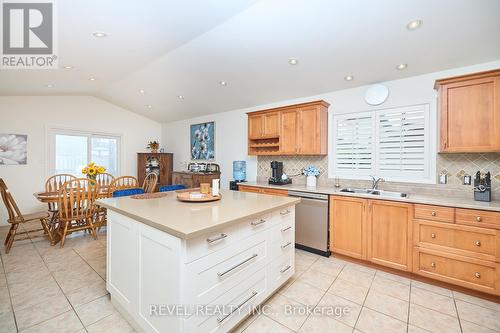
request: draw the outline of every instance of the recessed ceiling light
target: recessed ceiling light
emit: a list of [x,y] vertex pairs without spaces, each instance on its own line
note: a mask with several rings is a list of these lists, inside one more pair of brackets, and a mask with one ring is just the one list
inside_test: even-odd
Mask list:
[[73,69],[73,66],[71,66],[67,65],[69,66],[64,66],[64,69]]
[[414,30],[418,29],[423,23],[423,21],[419,19],[416,19],[411,21],[407,24],[406,28],[411,31]]
[[288,61],[290,65],[296,65],[298,64],[298,60],[294,58],[290,58]]
[[139,92],[142,94],[146,93],[145,92],[145,90],[143,89],[139,89]]
[[349,81],[351,81],[355,78],[351,75],[348,75],[344,77],[344,80]]
[[149,109],[152,109],[152,105],[147,105],[145,106]]
[[94,81],[97,79],[93,77],[91,77],[90,76],[89,81]]
[[406,69],[408,65],[406,64],[400,64],[396,66],[397,71],[398,70],[402,70]]
[[219,84],[222,86],[227,86],[227,82],[225,81],[219,81]]
[[47,84],[46,87],[48,88],[52,88],[53,86],[53,84]]
[[184,100],[184,96],[182,95],[178,95],[178,98],[182,100],[183,98]]
[[92,35],[97,38],[102,38],[107,36],[108,35],[104,32],[94,32]]

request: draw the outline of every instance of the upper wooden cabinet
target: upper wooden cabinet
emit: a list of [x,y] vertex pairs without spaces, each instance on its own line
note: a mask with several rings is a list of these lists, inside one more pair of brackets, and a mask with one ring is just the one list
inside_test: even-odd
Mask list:
[[463,152],[491,152],[500,151],[500,70],[496,70],[474,74],[437,80],[435,87],[439,91],[440,135],[440,146],[439,151],[444,153]]
[[249,155],[327,155],[328,123],[328,116],[327,112],[329,104],[324,101],[313,102],[293,105],[277,108],[248,113],[248,149]]

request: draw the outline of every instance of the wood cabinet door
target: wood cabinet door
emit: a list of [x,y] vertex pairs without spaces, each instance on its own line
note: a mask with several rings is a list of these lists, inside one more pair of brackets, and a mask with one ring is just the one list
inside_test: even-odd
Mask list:
[[500,101],[500,77],[496,76],[463,81],[443,85],[440,89],[440,102],[441,106],[440,115],[440,152],[481,152],[500,151]]
[[280,143],[280,154],[293,154],[297,153],[298,149],[298,144],[297,135],[298,127],[297,110],[291,110],[287,111],[281,111],[281,120]]
[[262,189],[258,187],[248,186],[243,185],[239,185],[238,188],[239,191],[243,192],[260,193],[262,192]]
[[280,122],[280,116],[279,112],[271,112],[263,114],[263,136],[266,137],[275,137],[279,136]]
[[367,231],[366,212],[367,200],[363,199],[346,197],[331,196],[330,205],[330,251],[341,254],[360,259],[366,259],[366,235]]
[[250,115],[248,118],[248,134],[249,138],[261,138],[263,135],[264,120],[263,116],[260,114],[258,115]]
[[320,154],[320,139],[321,135],[320,130],[320,111],[319,107],[315,106],[305,107],[301,108],[297,111],[298,117],[298,154]]
[[367,259],[374,263],[397,269],[408,271],[412,270],[411,259],[412,261],[412,204],[399,203],[379,200],[369,200],[368,232]]

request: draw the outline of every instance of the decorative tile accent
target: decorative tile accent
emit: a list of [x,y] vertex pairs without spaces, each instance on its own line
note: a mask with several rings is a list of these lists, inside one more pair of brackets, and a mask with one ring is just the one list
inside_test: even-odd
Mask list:
[[[500,153],[469,153],[465,154],[438,154],[437,159],[437,176],[444,174],[448,175],[448,184],[417,184],[394,182],[387,182],[379,185],[381,188],[389,190],[399,190],[411,193],[436,194],[436,191],[443,195],[472,197],[473,185],[463,185],[463,175],[469,175],[474,176],[478,170],[483,174],[489,171],[492,177],[492,188],[493,200],[500,200]],[[297,184],[305,184],[305,177],[301,175],[302,169],[308,166],[314,166],[319,169],[321,173],[318,179],[318,184],[328,186],[333,186],[334,179],[328,177],[328,156],[258,156],[258,168],[257,172],[258,180],[265,181],[271,174],[270,162],[276,160],[284,162],[284,172],[288,175],[293,176],[293,182]],[[341,186],[346,187],[366,187],[370,186],[371,182],[359,180],[350,180],[340,179]]]

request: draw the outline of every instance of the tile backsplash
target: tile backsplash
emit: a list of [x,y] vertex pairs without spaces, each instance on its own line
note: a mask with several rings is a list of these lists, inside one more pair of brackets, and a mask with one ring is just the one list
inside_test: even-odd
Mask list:
[[[463,185],[463,176],[466,175],[474,176],[477,171],[485,172],[490,171],[492,176],[492,192],[493,200],[500,200],[500,153],[468,153],[466,154],[438,154],[437,159],[437,176],[443,174],[447,174],[447,184],[422,184],[395,182],[386,182],[381,184],[380,188],[388,190],[397,190],[409,192],[409,193],[434,194],[438,193],[443,195],[472,197],[473,185]],[[328,156],[259,156],[258,161],[257,172],[258,180],[263,181],[267,180],[271,173],[270,162],[276,160],[284,162],[284,172],[288,175],[295,175],[300,174],[303,168],[312,165],[319,169],[320,173],[318,180],[318,185],[330,186],[334,186],[334,179],[328,178]],[[340,183],[342,187],[369,187],[372,183],[368,181],[340,179]],[[298,184],[305,183],[305,176],[295,176],[292,181]]]

